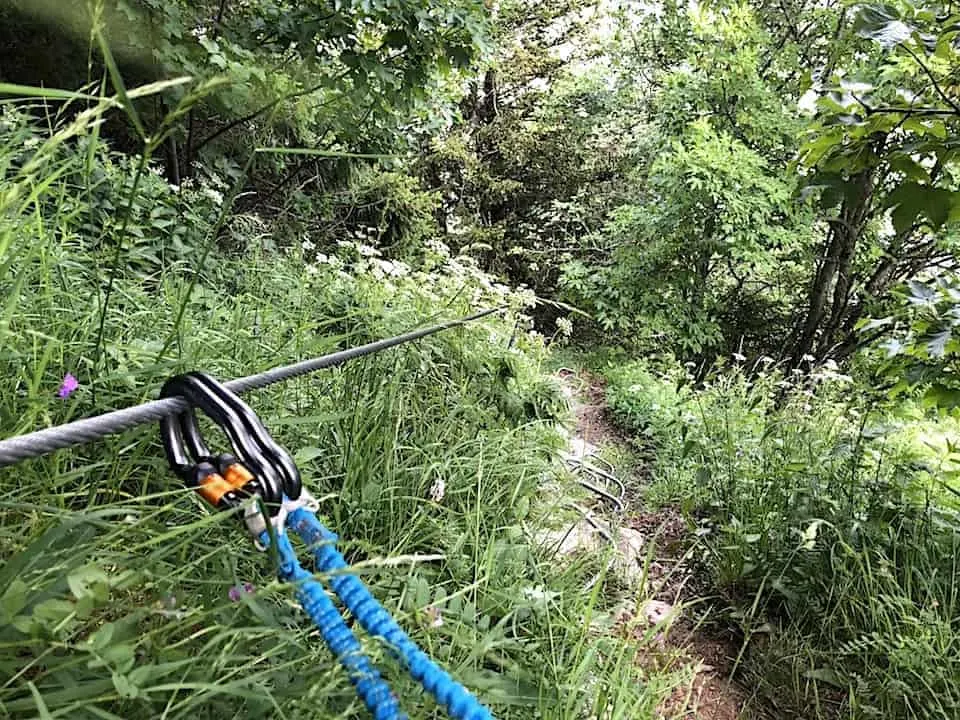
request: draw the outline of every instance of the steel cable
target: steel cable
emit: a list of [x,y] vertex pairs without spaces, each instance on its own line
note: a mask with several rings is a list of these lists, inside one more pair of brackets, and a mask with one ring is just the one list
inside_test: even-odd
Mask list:
[[[189,407],[186,400],[178,397],[151,401],[135,406],[5,439],[0,440],[0,468],[58,450],[87,443],[185,410]],[[242,393],[322,369],[334,367],[353,359],[378,352],[480,319],[506,309],[499,307],[482,311],[459,319],[437,324],[363,345],[285,366],[275,368],[250,376],[238,378],[225,383],[226,387],[236,393]]]

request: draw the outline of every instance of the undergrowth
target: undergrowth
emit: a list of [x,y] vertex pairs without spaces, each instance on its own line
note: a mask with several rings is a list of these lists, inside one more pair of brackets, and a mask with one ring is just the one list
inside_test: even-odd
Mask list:
[[894,414],[871,406],[868,393],[852,386],[852,379],[829,368],[786,376],[761,362],[747,369],[737,362],[715,370],[700,384],[683,368],[667,361],[634,363],[609,370],[608,399],[617,419],[633,431],[652,457],[653,482],[647,499],[655,504],[671,503],[683,506],[694,528],[700,559],[730,604],[730,615],[745,638],[737,661],[748,686],[759,687],[770,708],[779,716],[875,718],[955,718],[960,710],[960,647],[958,643],[960,539],[956,506],[928,452],[905,440]]
[[[581,591],[588,570],[577,562],[562,568],[534,540],[540,481],[554,475],[559,436],[552,425],[567,412],[554,384],[540,374],[543,339],[517,331],[513,317],[531,298],[496,284],[467,259],[452,257],[442,243],[427,243],[415,264],[382,259],[376,250],[353,240],[324,255],[307,235],[277,252],[254,212],[222,223],[235,177],[199,177],[190,189],[171,187],[151,171],[150,161],[113,156],[96,134],[106,103],[44,131],[28,111],[6,103],[0,129],[0,433],[9,436],[153,398],[166,377],[196,367],[226,379],[349,346],[494,304],[510,306],[512,315],[447,332],[359,361],[255,393],[248,399],[282,444],[291,449],[327,523],[344,538],[344,551],[375,593],[434,658],[493,707],[499,718],[650,718],[673,679],[646,675],[633,660],[637,648],[591,630],[599,593]],[[268,557],[254,550],[235,517],[211,512],[166,469],[156,428],[147,427],[5,469],[0,474],[0,716],[94,718],[360,717],[364,714],[351,688],[296,605],[289,587],[276,582]],[[411,717],[440,717],[439,711],[376,643],[366,640]],[[63,400],[56,391],[67,372],[79,379],[79,388]]]

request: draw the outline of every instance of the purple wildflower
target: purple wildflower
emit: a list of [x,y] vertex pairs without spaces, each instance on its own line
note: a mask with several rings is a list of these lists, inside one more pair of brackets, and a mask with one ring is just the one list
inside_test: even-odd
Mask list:
[[239,602],[244,594],[252,594],[255,590],[255,586],[249,582],[245,582],[239,586],[234,586],[229,589],[228,594],[229,599],[233,602]]
[[79,387],[79,383],[75,376],[68,372],[64,377],[61,385],[57,393],[57,396],[62,399],[66,399]]

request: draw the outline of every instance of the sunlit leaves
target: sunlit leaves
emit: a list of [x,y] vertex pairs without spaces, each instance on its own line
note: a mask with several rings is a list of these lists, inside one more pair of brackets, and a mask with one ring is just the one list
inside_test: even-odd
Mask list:
[[857,14],[854,24],[854,29],[860,36],[871,39],[888,48],[892,47],[909,39],[914,31],[913,27],[904,22],[896,8],[891,5],[877,5],[862,6]]

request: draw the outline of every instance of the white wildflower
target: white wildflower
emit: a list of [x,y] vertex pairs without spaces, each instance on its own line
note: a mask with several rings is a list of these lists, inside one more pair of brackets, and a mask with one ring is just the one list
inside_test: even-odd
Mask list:
[[560,597],[560,593],[546,590],[541,586],[537,586],[533,587],[524,587],[521,592],[523,598],[529,601],[540,602],[547,602]]
[[573,322],[567,317],[559,317],[556,321],[556,326],[559,333],[564,337],[569,338],[573,332]]
[[315,259],[317,264],[330,264],[330,258],[326,254],[322,253],[318,253]]
[[450,253],[450,249],[448,245],[437,239],[430,239],[425,242],[426,248],[443,257],[449,257]]
[[305,239],[307,240],[302,241],[301,246],[304,251],[310,251],[314,250],[316,246],[310,239]]
[[438,503],[442,501],[445,495],[445,481],[441,478],[438,477],[434,482],[430,490],[429,495],[431,500]]
[[376,259],[374,262],[377,267],[387,276],[401,276],[407,274],[409,268],[399,261],[395,261]]
[[361,256],[368,257],[373,257],[378,256],[381,254],[379,250],[369,245],[358,243],[356,246],[357,250]]
[[205,196],[211,200],[216,204],[223,204],[223,195],[218,191],[212,188],[208,187],[204,187],[202,191]]

